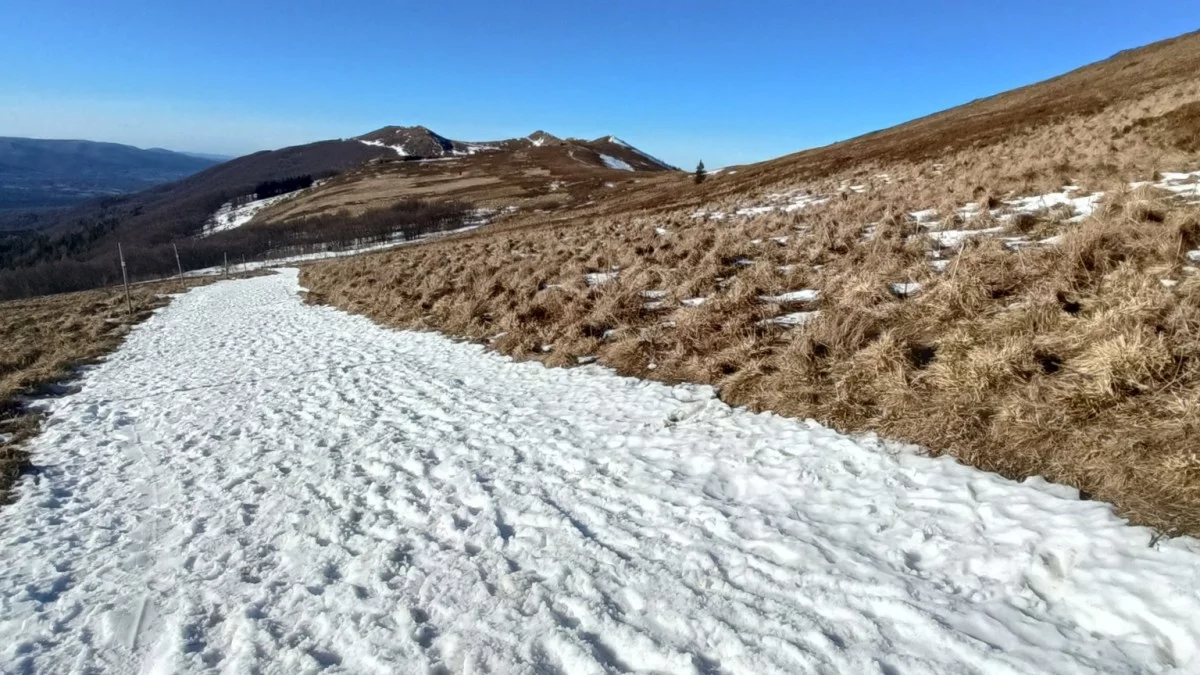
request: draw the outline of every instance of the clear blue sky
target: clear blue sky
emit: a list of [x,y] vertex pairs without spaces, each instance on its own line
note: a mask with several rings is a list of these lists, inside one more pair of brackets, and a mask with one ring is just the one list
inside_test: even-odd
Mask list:
[[1125,49],[1200,28],[1200,3],[1190,0],[1101,0],[857,2],[666,0],[573,0],[275,1],[0,0],[0,135],[95,139],[194,151],[235,154],[321,139],[354,136],[388,124],[423,124],[451,138],[482,140],[523,135],[540,128],[562,136],[595,137],[611,133],[683,167],[703,158],[710,167],[760,160],[853,136],[1067,71]]

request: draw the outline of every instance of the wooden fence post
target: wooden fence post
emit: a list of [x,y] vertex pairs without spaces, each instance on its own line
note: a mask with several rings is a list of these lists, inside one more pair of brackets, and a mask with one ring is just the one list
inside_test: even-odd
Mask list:
[[127,303],[127,311],[131,319],[133,315],[131,299],[126,264],[123,255],[123,250],[121,244],[118,242],[118,247],[120,263],[123,278],[123,282]]

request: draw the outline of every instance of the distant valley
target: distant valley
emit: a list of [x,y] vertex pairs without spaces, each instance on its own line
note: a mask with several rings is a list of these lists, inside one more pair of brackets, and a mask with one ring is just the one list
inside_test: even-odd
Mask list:
[[6,219],[14,229],[12,212],[70,206],[96,198],[137,192],[160,184],[178,180],[224,161],[220,156],[187,154],[158,148],[143,149],[121,144],[79,140],[55,140],[9,137],[0,137],[0,214],[9,214],[9,219],[0,218],[0,229]]

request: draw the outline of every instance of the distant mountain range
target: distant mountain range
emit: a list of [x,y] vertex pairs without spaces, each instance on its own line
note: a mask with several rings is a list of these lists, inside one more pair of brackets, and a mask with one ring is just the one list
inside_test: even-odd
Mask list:
[[94,198],[136,192],[193,174],[227,160],[218,156],[186,154],[158,148],[142,149],[122,144],[77,140],[55,140],[9,137],[0,137],[0,211],[68,206]]
[[274,208],[264,208],[246,228],[344,213],[349,205],[356,211],[387,208],[401,200],[451,201],[489,210],[551,211],[578,208],[677,173],[671,166],[611,135],[592,140],[556,137],[541,130],[524,137],[494,141],[469,142],[449,139],[423,127],[390,126],[353,138],[321,141],[251,154],[220,163],[175,152],[84,141],[42,141],[0,138],[0,297],[78,290],[109,282],[118,241],[136,262],[135,277],[174,273],[173,242],[188,242],[184,253],[195,261],[224,245],[217,238],[201,239],[220,210],[253,201],[268,183],[311,184]]

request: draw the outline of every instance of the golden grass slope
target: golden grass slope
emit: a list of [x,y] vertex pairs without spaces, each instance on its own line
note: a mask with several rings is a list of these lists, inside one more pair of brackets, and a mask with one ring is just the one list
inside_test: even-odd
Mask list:
[[[1148,188],[1129,190],[1129,181],[1152,179],[1157,171],[1196,169],[1197,108],[1200,104],[1200,37],[1194,34],[1123,54],[1071,74],[851,141],[716,175],[698,188],[677,174],[589,206],[453,240],[307,268],[302,280],[316,298],[400,327],[434,329],[485,341],[503,352],[565,366],[594,357],[628,375],[714,384],[726,401],[905,440],[1012,477],[1041,476],[1078,487],[1086,495],[1112,502],[1131,519],[1170,531],[1200,534],[1200,281],[1186,253],[1200,247],[1198,206]],[[1001,220],[985,211],[1019,195],[1050,192],[1069,184],[1107,192],[1098,211],[1081,222],[1057,207]],[[935,207],[943,226],[1002,232],[945,250],[908,212]],[[769,203],[774,192],[804,190],[829,200],[794,212],[766,209],[732,212]],[[1056,245],[1008,245],[1002,236],[1055,237]],[[801,288],[819,291],[817,299],[770,299]],[[970,201],[980,204],[979,216],[965,217],[958,210]],[[725,218],[696,217],[698,211],[724,212]],[[799,325],[781,326],[775,319],[788,315]]]
[[522,215],[539,214],[621,200],[622,195],[669,181],[677,172],[616,170],[603,165],[599,152],[589,146],[572,142],[561,145],[557,144],[486,151],[471,155],[419,161],[386,160],[374,162],[338,177],[295,199],[286,201],[266,210],[255,219],[256,224],[267,224],[344,210],[353,214],[390,205],[405,199],[450,199],[468,202],[478,207],[495,210],[518,209]]
[[[936,245],[929,237],[902,237],[903,223],[885,224],[872,239],[862,237],[866,197],[792,219],[762,218],[727,227],[684,216],[661,220],[613,221],[465,239],[306,268],[302,280],[316,298],[400,327],[435,329],[484,341],[509,354],[568,366],[592,356],[628,375],[714,384],[731,404],[821,420],[848,431],[878,431],[1013,477],[1043,475],[1114,503],[1132,519],[1170,530],[1200,533],[1200,279],[1181,252],[1200,243],[1197,208],[1118,195],[1098,217],[1063,229],[1061,245],[1012,251],[996,239],[972,240],[940,275],[928,263]],[[806,325],[789,329],[768,320],[802,310],[819,310]],[[815,302],[770,302],[766,298],[808,287],[821,293]],[[922,283],[922,290],[909,298],[894,292],[892,283]],[[614,280],[590,286],[585,275],[617,270]]]

